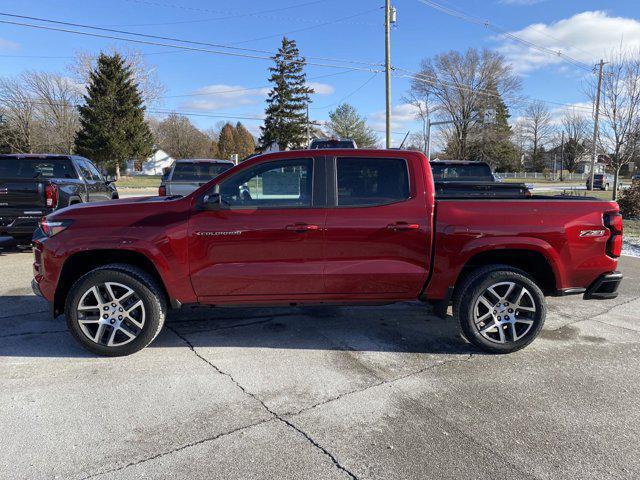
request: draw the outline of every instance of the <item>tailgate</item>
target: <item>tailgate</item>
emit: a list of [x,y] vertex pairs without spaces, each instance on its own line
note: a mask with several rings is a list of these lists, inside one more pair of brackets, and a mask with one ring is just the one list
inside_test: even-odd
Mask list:
[[0,209],[13,208],[19,209],[24,208],[31,208],[33,207],[40,208],[44,207],[44,186],[42,182],[29,179],[16,179],[4,180],[0,179]]

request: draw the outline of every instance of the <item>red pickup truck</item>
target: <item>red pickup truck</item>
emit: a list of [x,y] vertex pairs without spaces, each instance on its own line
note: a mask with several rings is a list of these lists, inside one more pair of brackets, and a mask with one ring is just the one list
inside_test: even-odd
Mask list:
[[88,350],[103,355],[128,355],[145,347],[160,333],[168,309],[193,304],[218,306],[340,304],[380,304],[417,299],[430,303],[441,316],[450,304],[466,339],[485,350],[504,354],[526,346],[538,335],[545,318],[545,295],[583,294],[585,299],[614,298],[622,276],[616,270],[622,243],[622,223],[616,203],[589,198],[516,197],[512,199],[468,196],[437,198],[428,160],[420,153],[407,151],[342,149],[279,152],[250,158],[185,197],[149,197],[71,206],[46,216],[34,238],[34,291],[50,301],[54,315],[65,314],[70,332]]

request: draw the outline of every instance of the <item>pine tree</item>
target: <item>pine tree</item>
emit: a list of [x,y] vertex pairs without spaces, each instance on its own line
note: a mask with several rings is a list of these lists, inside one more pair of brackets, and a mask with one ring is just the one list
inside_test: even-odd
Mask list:
[[219,154],[222,159],[229,159],[232,154],[237,153],[237,149],[234,132],[235,130],[233,126],[229,123],[226,123],[222,129],[219,136],[218,143]]
[[271,76],[268,80],[274,85],[267,98],[266,118],[261,128],[262,134],[259,141],[261,151],[267,148],[275,142],[281,150],[300,148],[306,144],[306,107],[314,90],[306,86],[306,75],[304,71],[305,59],[300,54],[295,41],[283,37],[281,47],[273,58],[275,65],[270,68]]
[[343,103],[333,111],[329,113],[330,121],[327,126],[331,134],[337,137],[353,139],[359,148],[372,148],[376,146],[378,142],[378,138],[374,131],[366,125],[366,119],[360,116],[355,108],[349,104]]
[[240,159],[247,157],[255,152],[255,141],[253,137],[249,131],[243,126],[241,122],[237,122],[234,131],[234,139],[237,150],[237,155],[238,153]]
[[75,144],[76,152],[91,159],[115,173],[118,178],[127,159],[145,159],[152,154],[153,138],[144,117],[145,110],[138,86],[133,78],[132,70],[117,52],[113,55],[100,54],[95,70],[91,72],[84,105],[79,107],[81,129],[76,133]]

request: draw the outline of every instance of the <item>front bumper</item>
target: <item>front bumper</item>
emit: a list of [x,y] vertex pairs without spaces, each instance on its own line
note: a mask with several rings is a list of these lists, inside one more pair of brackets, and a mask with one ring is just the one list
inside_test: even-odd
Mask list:
[[37,296],[44,298],[44,297],[41,291],[38,282],[37,283],[36,279],[32,279],[31,286],[33,293]]
[[585,300],[596,299],[610,299],[618,297],[618,292],[617,292],[619,285],[623,278],[622,272],[615,271],[610,273],[604,274],[597,278],[587,289],[583,297]]

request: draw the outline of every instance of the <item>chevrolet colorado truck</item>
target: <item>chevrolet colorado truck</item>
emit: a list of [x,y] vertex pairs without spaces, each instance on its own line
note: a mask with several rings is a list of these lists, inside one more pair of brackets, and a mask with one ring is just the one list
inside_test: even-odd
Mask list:
[[0,155],[0,237],[9,236],[19,243],[30,243],[40,219],[55,210],[78,203],[110,200],[118,198],[118,193],[112,178],[105,178],[87,158],[71,155],[35,154]]
[[339,304],[344,305],[381,304],[418,299],[428,303],[442,316],[450,305],[466,340],[485,350],[502,354],[526,347],[538,334],[546,317],[545,295],[583,294],[585,299],[614,298],[622,275],[616,271],[622,244],[622,222],[617,203],[582,197],[521,197],[494,199],[478,196],[438,199],[430,166],[423,153],[398,150],[320,149],[263,154],[241,163],[184,197],[149,197],[71,206],[46,216],[34,236],[34,291],[50,302],[54,316],[64,313],[70,332],[83,346],[94,353],[111,356],[132,354],[148,345],[161,331],[168,309],[192,304],[218,306]]

